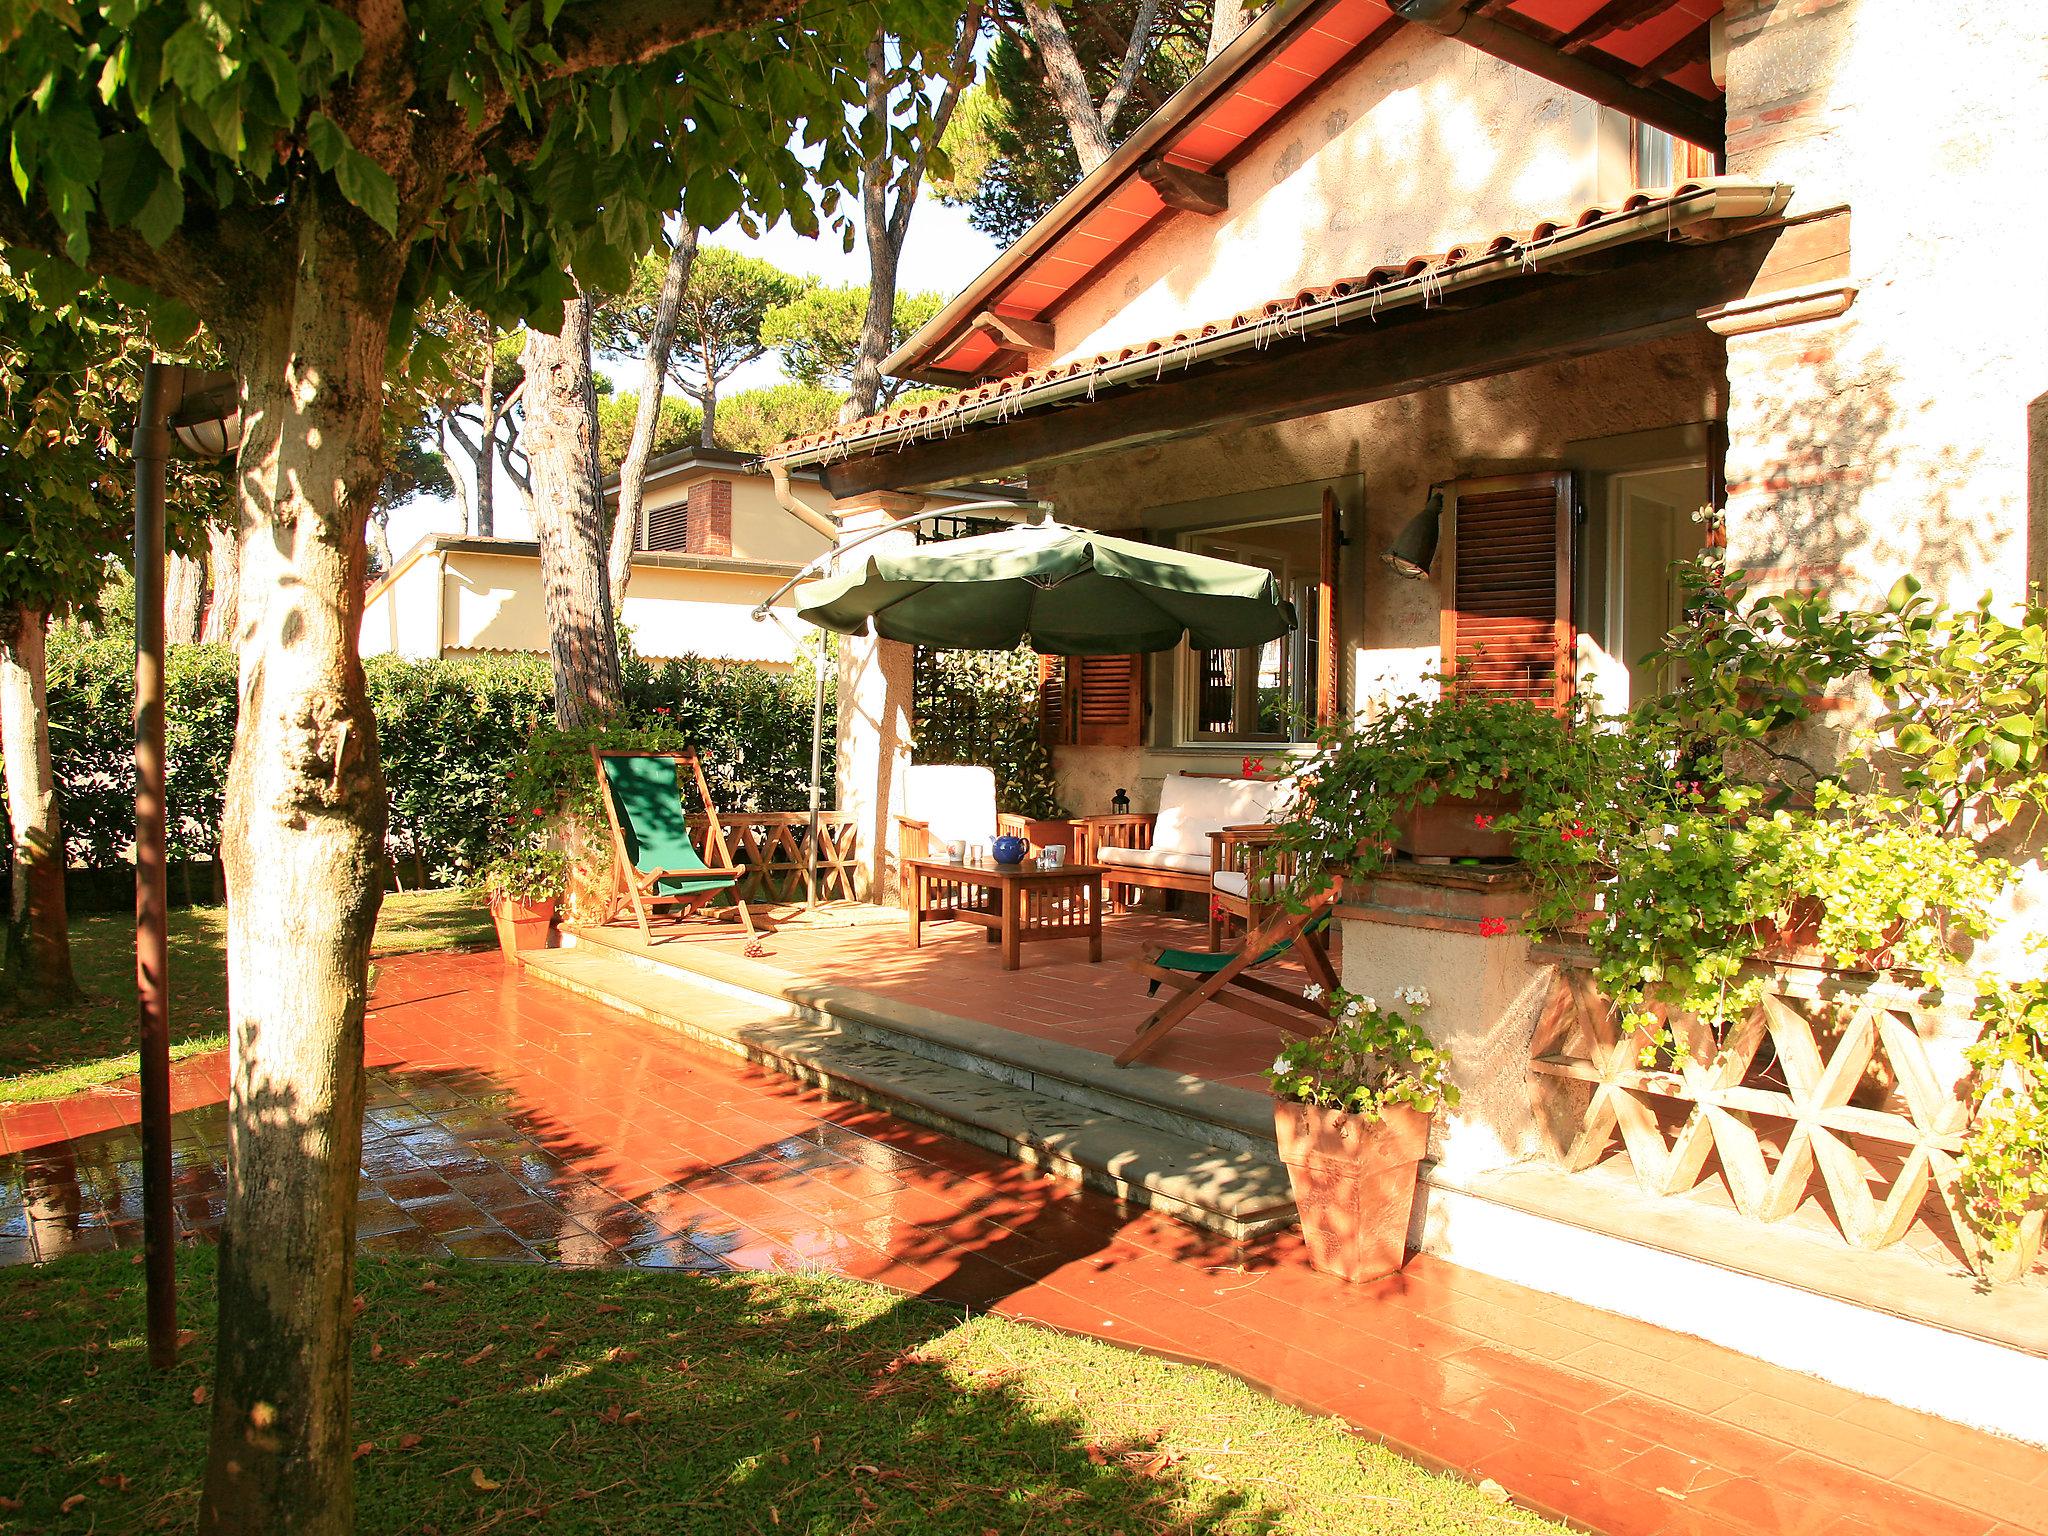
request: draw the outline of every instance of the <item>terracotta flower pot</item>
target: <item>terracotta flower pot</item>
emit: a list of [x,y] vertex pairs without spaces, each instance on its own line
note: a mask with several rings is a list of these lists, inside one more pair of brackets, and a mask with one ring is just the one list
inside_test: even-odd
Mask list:
[[554,941],[555,899],[530,902],[511,898],[493,897],[490,904],[491,915],[503,955],[508,959],[516,958],[518,951],[551,947]]
[[1390,1107],[1377,1121],[1298,1102],[1275,1103],[1275,1125],[1281,1158],[1286,1165],[1311,1261],[1316,1268],[1351,1281],[1371,1280],[1398,1271],[1403,1266],[1420,1162],[1426,1154],[1431,1115],[1405,1106]]
[[1397,850],[1416,858],[1514,858],[1513,834],[1491,825],[1498,816],[1521,809],[1521,798],[1515,795],[1493,793],[1470,796],[1442,796],[1428,804],[1411,802],[1399,815],[1393,843]]

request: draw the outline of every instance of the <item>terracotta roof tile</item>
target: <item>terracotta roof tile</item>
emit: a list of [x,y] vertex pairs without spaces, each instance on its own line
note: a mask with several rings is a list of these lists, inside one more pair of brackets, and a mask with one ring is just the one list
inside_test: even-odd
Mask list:
[[902,405],[779,444],[766,455],[769,459],[805,454],[891,427],[929,423],[935,426],[969,407],[1024,394],[1041,385],[1070,379],[1235,332],[1259,329],[1330,302],[1434,274],[1447,275],[1475,262],[1490,261],[1597,223],[1715,187],[1717,181],[1688,181],[1670,188],[1638,189],[1617,203],[1591,204],[1571,214],[1539,222],[1527,230],[1503,231],[1435,253],[1419,254],[1402,262],[1377,265],[1360,274],[1274,298],[1231,316],[1044,368],[984,380],[938,398]]

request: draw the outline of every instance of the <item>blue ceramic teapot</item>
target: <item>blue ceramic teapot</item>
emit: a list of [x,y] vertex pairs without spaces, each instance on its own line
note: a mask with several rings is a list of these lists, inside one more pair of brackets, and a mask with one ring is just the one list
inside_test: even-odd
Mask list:
[[994,838],[990,845],[990,855],[996,864],[1008,866],[1020,864],[1025,858],[1028,848],[1025,839],[1011,835]]

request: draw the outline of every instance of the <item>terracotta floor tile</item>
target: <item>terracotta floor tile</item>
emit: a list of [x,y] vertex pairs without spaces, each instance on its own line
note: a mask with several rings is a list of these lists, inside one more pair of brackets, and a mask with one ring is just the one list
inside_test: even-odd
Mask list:
[[[1351,1286],[1312,1271],[1294,1232],[1240,1246],[1109,1200],[972,1146],[686,1043],[653,1026],[522,980],[490,954],[381,959],[365,1059],[373,1063],[357,1224],[364,1250],[583,1267],[824,1270],[1223,1368],[1435,1464],[1497,1479],[1523,1501],[1618,1536],[1863,1536],[1911,1528],[1916,1536],[1984,1536],[1996,1518],[2017,1532],[2039,1519],[2048,1455],[1847,1394],[1691,1340],[1423,1257],[1379,1283]],[[1092,1047],[1123,1034],[1141,987],[1115,967],[1090,967],[1048,945],[1024,971],[1005,976],[972,934],[910,957],[894,929],[839,942],[787,931],[771,940],[772,960],[853,986],[886,987]],[[0,1263],[133,1241],[137,1144],[120,1094],[95,1093],[64,1104],[0,1107]],[[219,1058],[194,1058],[178,1078],[190,1107],[174,1125],[180,1203],[190,1233],[211,1233],[224,1203],[225,1079]],[[1255,1086],[1271,1041],[1219,1013],[1187,1031],[1159,1064]],[[1143,918],[1135,927],[1185,935],[1180,923]],[[28,1190],[50,1220],[26,1218]]]

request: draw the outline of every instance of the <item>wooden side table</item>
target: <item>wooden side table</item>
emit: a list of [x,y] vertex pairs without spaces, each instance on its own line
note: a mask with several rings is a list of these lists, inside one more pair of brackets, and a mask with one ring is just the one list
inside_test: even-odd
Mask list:
[[1089,963],[1101,962],[1102,954],[1101,926],[1104,870],[1097,865],[1071,864],[1044,870],[1028,863],[1013,866],[961,864],[936,860],[906,860],[912,883],[908,932],[913,947],[921,947],[924,923],[955,920],[983,926],[989,943],[1000,943],[1003,970],[1018,970],[1022,943],[1086,938]]

